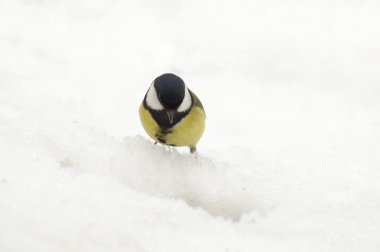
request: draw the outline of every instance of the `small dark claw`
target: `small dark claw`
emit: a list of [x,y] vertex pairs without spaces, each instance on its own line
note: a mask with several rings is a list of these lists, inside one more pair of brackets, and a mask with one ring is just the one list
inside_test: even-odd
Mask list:
[[195,153],[196,151],[196,147],[194,146],[195,147],[190,147],[190,153]]
[[155,145],[157,145],[157,142],[154,142]]

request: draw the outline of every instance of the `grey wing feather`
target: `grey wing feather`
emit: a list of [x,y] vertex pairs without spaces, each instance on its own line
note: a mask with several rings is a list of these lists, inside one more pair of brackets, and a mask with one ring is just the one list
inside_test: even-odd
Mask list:
[[199,107],[204,111],[203,105],[202,104],[198,97],[190,90],[189,90],[192,97],[193,97],[194,105],[194,106]]

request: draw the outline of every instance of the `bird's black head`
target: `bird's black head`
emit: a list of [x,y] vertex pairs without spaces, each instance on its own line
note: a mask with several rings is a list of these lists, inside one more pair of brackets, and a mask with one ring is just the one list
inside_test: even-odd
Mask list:
[[156,90],[158,99],[162,105],[166,108],[171,109],[177,109],[182,102],[185,96],[185,84],[183,80],[179,77],[171,73],[167,73],[160,76],[156,78],[154,82],[154,86]]

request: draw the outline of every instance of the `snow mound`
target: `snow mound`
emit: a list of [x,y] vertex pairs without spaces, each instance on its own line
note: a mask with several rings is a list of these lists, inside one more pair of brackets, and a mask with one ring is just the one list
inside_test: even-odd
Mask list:
[[[21,250],[38,247],[39,251],[94,250],[117,251],[121,248],[130,251],[155,251],[155,245],[159,244],[160,251],[180,249],[190,233],[185,227],[191,222],[193,226],[191,230],[204,230],[214,234],[221,226],[225,230],[218,234],[231,236],[230,224],[231,220],[236,221],[244,216],[245,222],[249,222],[270,210],[256,198],[250,179],[245,176],[238,165],[225,162],[214,153],[207,155],[200,153],[194,155],[190,153],[154,144],[141,136],[118,139],[76,122],[62,121],[35,114],[31,111],[29,116],[20,116],[12,107],[1,106],[2,116],[9,118],[1,124],[0,142],[7,144],[0,146],[0,153],[2,157],[0,169],[0,208],[1,212],[0,243],[4,251],[11,251],[18,241],[24,241],[16,247]],[[150,233],[155,234],[168,232],[170,236],[179,231],[182,235],[178,238],[181,244],[166,244],[161,235],[151,237]],[[191,241],[186,251],[192,251],[199,246],[198,242]],[[212,247],[217,251],[227,246],[225,244]],[[210,237],[209,241],[213,244],[220,238]],[[204,234],[192,235],[195,240],[200,239]]]
[[[239,172],[239,164],[226,163],[214,153],[214,157],[208,157],[200,153],[193,155],[188,152],[154,144],[141,136],[129,137],[122,140],[111,137],[80,125],[76,122],[72,122],[65,125],[50,120],[50,123],[44,126],[37,123],[33,124],[31,119],[27,127],[18,124],[8,127],[18,131],[2,137],[13,138],[4,141],[16,143],[21,142],[27,143],[23,153],[19,153],[19,158],[30,152],[38,159],[45,158],[51,161],[56,168],[62,169],[78,175],[83,174],[97,174],[119,181],[126,186],[135,191],[145,193],[156,197],[182,200],[192,207],[203,209],[212,215],[238,220],[243,214],[256,210],[264,213],[266,208],[255,196],[252,185],[252,180],[244,174]],[[19,146],[13,150],[20,152]]]
[[193,207],[199,207],[205,210],[213,216],[221,216],[238,220],[244,213],[248,213],[254,210],[265,212],[265,207],[255,196],[252,185],[252,180],[239,173],[237,168],[232,164],[222,162],[215,158],[210,158],[206,157],[201,154],[192,155],[187,153],[184,154],[175,149],[159,146],[155,146],[150,142],[139,136],[131,138],[126,138],[123,143],[124,151],[120,153],[124,157],[122,163],[112,168],[107,172],[122,180],[126,185],[136,190],[156,196],[167,198],[182,199],[189,205]]

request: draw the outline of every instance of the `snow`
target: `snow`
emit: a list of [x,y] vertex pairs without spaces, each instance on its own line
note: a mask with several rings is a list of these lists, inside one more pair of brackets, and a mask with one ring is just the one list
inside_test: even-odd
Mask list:
[[[0,251],[230,251],[380,251],[380,62],[379,3],[375,1],[193,1],[85,1],[15,1],[0,1]],[[192,156],[186,148],[174,149],[153,144],[140,125],[137,109],[154,77],[167,72],[177,73],[202,101],[207,113],[206,130],[198,146],[198,153]]]

